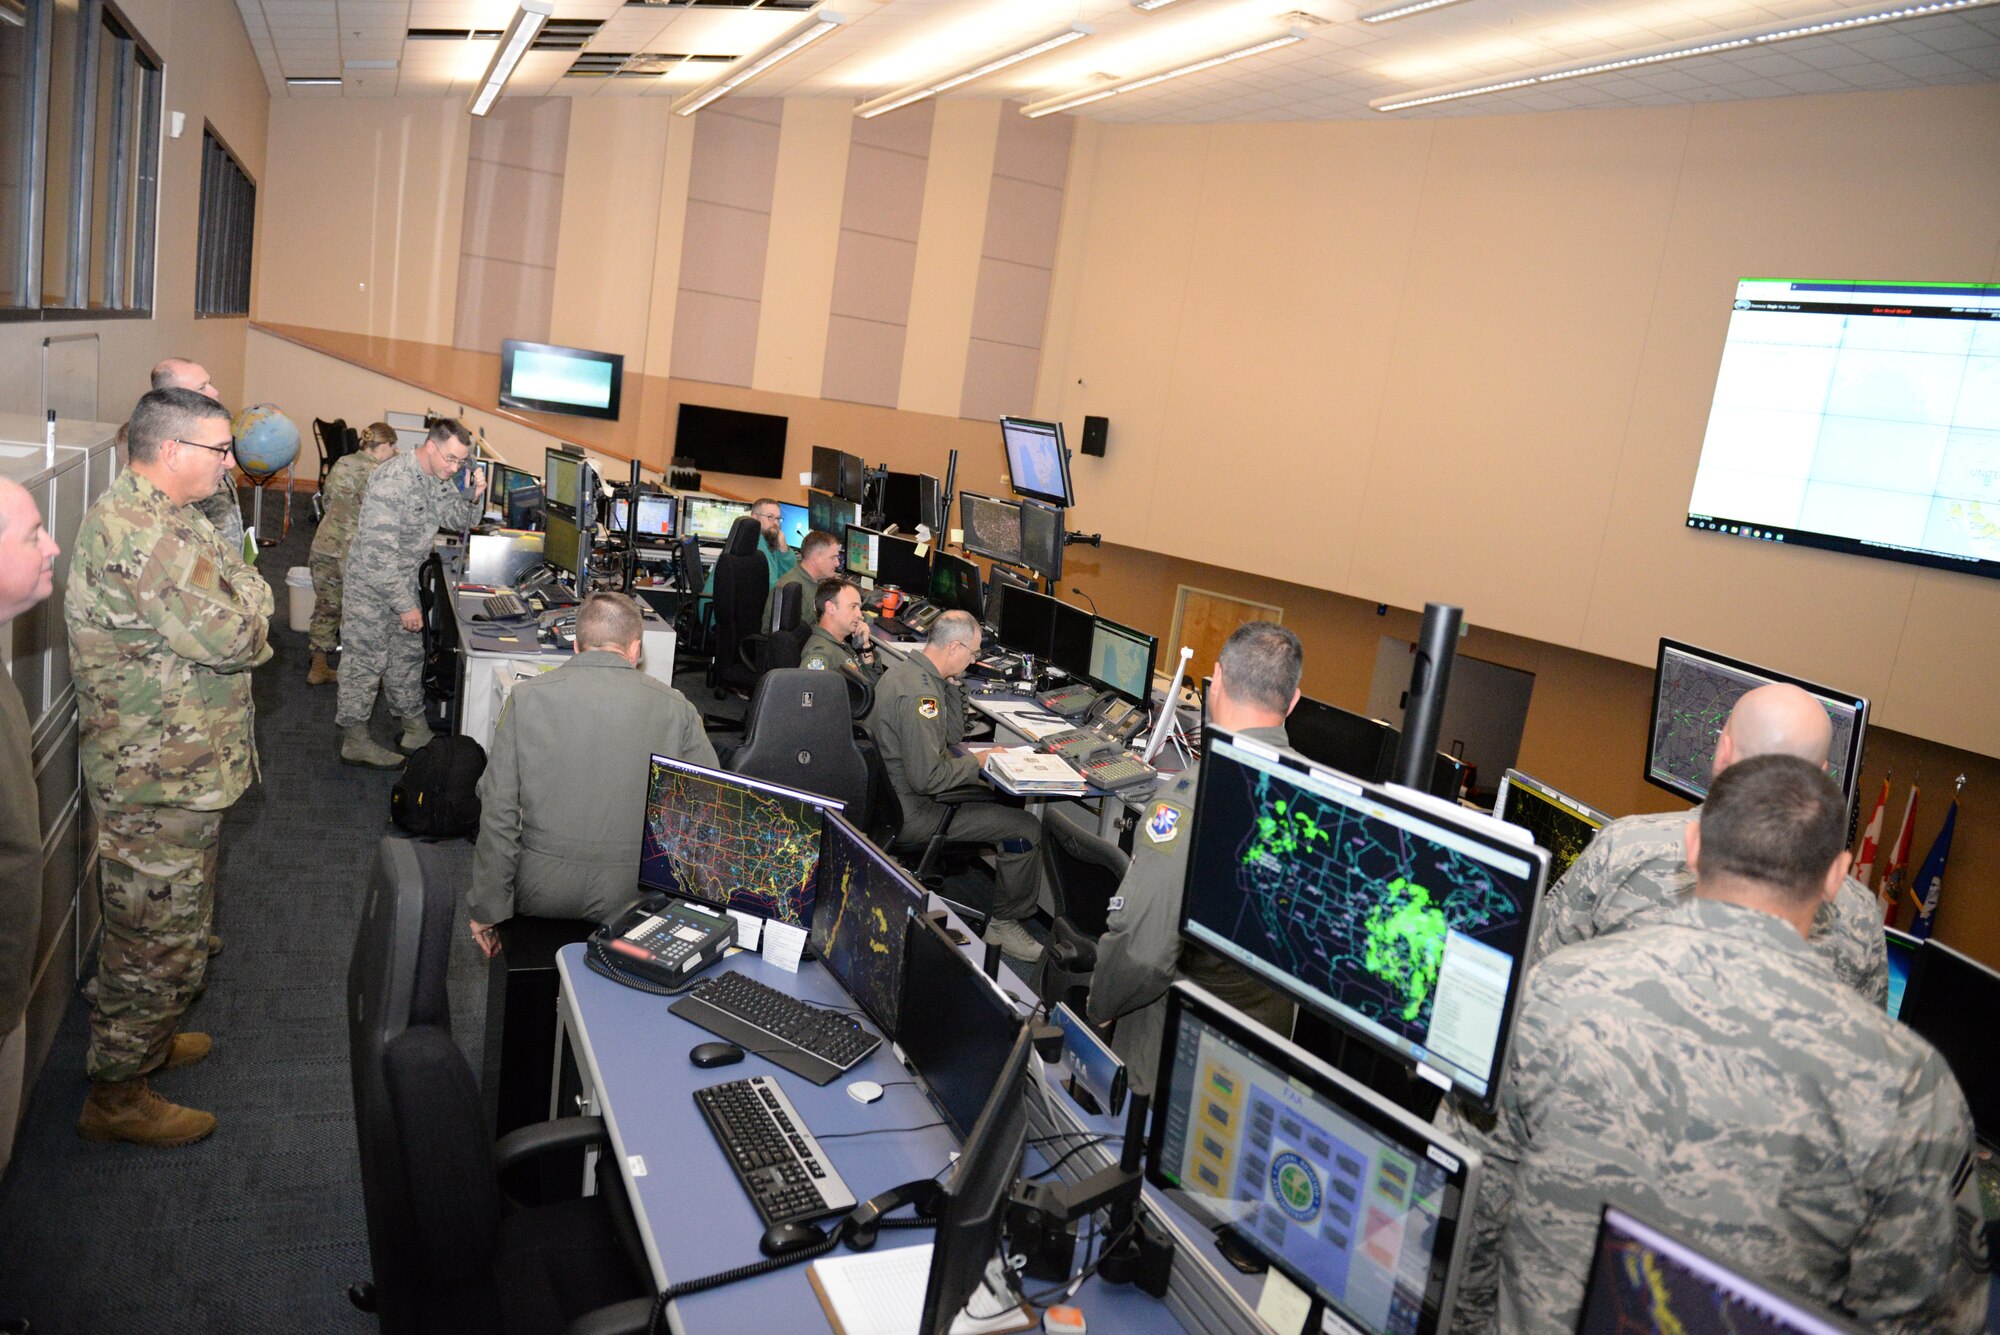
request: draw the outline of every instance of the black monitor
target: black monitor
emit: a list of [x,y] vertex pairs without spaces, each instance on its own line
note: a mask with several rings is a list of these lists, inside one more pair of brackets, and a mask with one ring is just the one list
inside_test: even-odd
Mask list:
[[920,492],[920,474],[891,471],[883,475],[879,489],[879,513],[885,528],[894,528],[904,534],[914,534],[919,523],[924,522]]
[[1291,747],[1317,763],[1364,780],[1376,781],[1386,777],[1393,761],[1398,733],[1388,723],[1309,697],[1301,696],[1284,724]]
[[996,592],[1004,587],[996,622],[996,632],[1001,643],[1015,652],[1046,660],[1050,659],[1060,604],[1058,600],[1023,588],[995,584]]
[[577,584],[579,593],[587,569],[588,549],[582,532],[571,519],[556,511],[550,511],[547,515],[542,557],[548,565],[569,575]]
[[789,419],[783,416],[687,403],[679,404],[672,456],[692,460],[698,471],[768,478],[782,478]]
[[923,887],[837,812],[826,816],[810,940],[812,951],[890,1039],[897,1038],[904,949],[909,918],[924,913],[929,900]]
[[509,339],[501,343],[500,407],[612,420],[619,418],[623,357],[619,354]]
[[546,513],[545,493],[541,482],[537,480],[528,485],[508,492],[505,514],[505,523],[507,527],[519,529],[539,529],[544,525]]
[[488,482],[487,509],[505,516],[509,511],[509,501],[514,492],[532,487],[541,493],[541,479],[523,469],[496,462],[490,466]]
[[1497,817],[1528,830],[1536,843],[1550,854],[1548,882],[1552,887],[1562,877],[1598,832],[1613,818],[1528,775],[1511,768],[1506,771],[1499,786],[1494,813]]
[[841,452],[826,446],[813,446],[810,455],[810,488],[832,494],[840,487],[840,466]]
[[1885,926],[1884,931],[1888,979],[1886,1002],[1886,1012],[1890,1019],[1898,1019],[1915,969],[1922,943],[1910,934]]
[[1179,981],[1170,990],[1147,1154],[1147,1179],[1199,1220],[1228,1231],[1236,1242],[1259,1254],[1351,1328],[1373,1335],[1433,1335],[1446,1329],[1464,1254],[1470,1250],[1472,1214],[1481,1166],[1476,1154],[1192,984]]
[[1834,726],[1827,771],[1852,807],[1869,712],[1868,699],[1662,637],[1659,649],[1645,773],[1647,781],[1696,803],[1704,800],[1710,784],[1713,754],[1722,727],[1738,699],[1752,689],[1779,681],[1796,685],[1820,700]]
[[683,536],[693,536],[709,542],[725,543],[736,519],[750,513],[752,508],[750,503],[714,497],[683,495],[681,499],[680,531]]
[[1067,451],[1060,423],[1003,416],[1000,420],[1012,490],[1018,495],[1041,501],[1056,507],[1068,507],[1074,504]]
[[1000,1252],[1008,1202],[1022,1163],[1028,1133],[1028,1066],[1033,1032],[1022,1023],[962,1145],[939,1212],[923,1307],[917,1329],[920,1335],[950,1335],[962,1310],[975,1319],[996,1317],[1021,1305],[1011,1292],[996,1295],[984,1285],[990,1264]]
[[801,927],[811,925],[822,836],[822,813],[841,809],[834,800],[655,754],[651,759],[639,886]]
[[1049,581],[1059,580],[1062,574],[1065,543],[1065,510],[1029,500],[1019,504],[1021,563]]
[[811,531],[810,516],[807,506],[780,502],[780,524],[789,550],[797,553],[807,533]]
[[847,527],[860,524],[861,516],[858,503],[838,497],[829,492],[817,490],[808,490],[808,530],[824,532],[843,542]]
[[2000,1141],[2000,1064],[1993,1059],[1993,1018],[2000,1015],[2000,974],[1934,939],[1923,942],[1913,976],[1902,1002],[1899,1019],[1927,1039],[1945,1058],[1963,1091],[1978,1133],[1987,1140]]
[[877,583],[883,585],[892,585],[912,596],[920,596],[928,590],[931,569],[927,558],[919,554],[919,544],[915,539],[885,534],[877,542]]
[[1149,701],[1157,655],[1158,638],[1102,618],[1094,618],[1086,676],[1102,689],[1109,690],[1134,703]]
[[838,485],[834,488],[836,495],[859,506],[864,499],[865,475],[865,463],[859,456],[843,452],[839,459]]
[[923,1087],[945,1117],[955,1136],[962,1139],[970,1132],[1002,1072],[1024,1023],[1011,1001],[947,935],[931,917],[918,916],[909,920],[899,1007],[899,1045]]
[[634,508],[626,498],[615,498],[612,503],[612,527],[619,532],[630,531],[637,544],[662,546],[669,545],[675,534],[679,499],[671,495],[648,493],[638,497],[634,516]]
[[960,610],[968,612],[977,620],[983,619],[984,603],[979,569],[975,563],[958,556],[934,548],[928,601],[944,610]]
[[877,572],[878,545],[882,536],[878,531],[855,524],[847,527],[845,533],[843,568],[850,577],[873,579]]
[[1021,527],[1020,508],[1017,504],[963,491],[960,495],[961,510],[962,546],[966,551],[1009,564],[1019,564],[1021,560]]
[[920,523],[929,526],[934,542],[943,542],[948,518],[945,513],[945,493],[940,479],[930,474],[918,474],[918,518]]
[[[1204,731],[1200,779],[1189,831],[1182,934],[1250,971],[1343,1028],[1487,1108],[1493,1105],[1516,1013],[1548,857],[1512,827],[1426,797],[1357,780],[1209,725]],[[1176,819],[1163,809],[1154,820]]]
[[1761,1280],[1752,1279],[1719,1260],[1609,1204],[1603,1212],[1575,1335],[1642,1335],[1670,1331],[1683,1335],[1860,1335],[1862,1328]]
[[1095,626],[1095,619],[1086,609],[1057,599],[1051,637],[1049,661],[1076,679],[1088,677]]
[[544,489],[547,505],[566,511],[573,518],[580,516],[584,503],[584,488],[587,465],[582,457],[564,450],[550,448],[545,451]]

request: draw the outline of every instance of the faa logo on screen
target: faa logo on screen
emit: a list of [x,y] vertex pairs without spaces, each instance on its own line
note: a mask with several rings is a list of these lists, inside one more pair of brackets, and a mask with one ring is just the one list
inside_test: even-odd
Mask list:
[[1270,1169],[1270,1184],[1273,1197],[1280,1209],[1298,1224],[1309,1224],[1319,1216],[1322,1204],[1322,1187],[1313,1166],[1295,1152],[1284,1151],[1273,1158]]

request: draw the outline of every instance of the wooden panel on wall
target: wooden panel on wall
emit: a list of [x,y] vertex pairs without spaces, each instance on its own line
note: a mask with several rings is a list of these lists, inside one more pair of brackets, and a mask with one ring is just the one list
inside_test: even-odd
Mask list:
[[568,173],[577,187],[564,192],[550,325],[553,343],[619,352],[631,363],[643,362],[648,328],[650,283],[636,280],[639,264],[654,253],[659,217],[660,188],[670,135],[690,133],[684,118],[672,116],[664,99],[608,100],[584,98],[574,100],[568,139]]
[[1182,584],[1176,588],[1173,618],[1168,636],[1161,648],[1160,669],[1171,677],[1182,646],[1193,650],[1186,675],[1194,684],[1211,669],[1229,635],[1242,625],[1261,620],[1283,623],[1283,607],[1268,605]]

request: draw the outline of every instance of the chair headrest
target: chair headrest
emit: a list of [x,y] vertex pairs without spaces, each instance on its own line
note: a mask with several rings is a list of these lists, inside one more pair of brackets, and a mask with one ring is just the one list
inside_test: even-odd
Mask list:
[[725,552],[731,555],[746,556],[755,554],[762,531],[761,526],[754,517],[746,514],[737,518],[732,524],[725,546]]

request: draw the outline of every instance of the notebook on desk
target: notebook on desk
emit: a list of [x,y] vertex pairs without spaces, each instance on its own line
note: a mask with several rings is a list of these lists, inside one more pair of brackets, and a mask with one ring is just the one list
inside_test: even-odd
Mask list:
[[[934,1244],[851,1253],[813,1262],[808,1276],[836,1335],[919,1335]],[[976,1318],[961,1312],[951,1326],[951,1335],[996,1335],[1033,1329],[1039,1319],[1024,1302],[989,1318]],[[975,1304],[986,1295],[983,1289],[974,1297]]]

